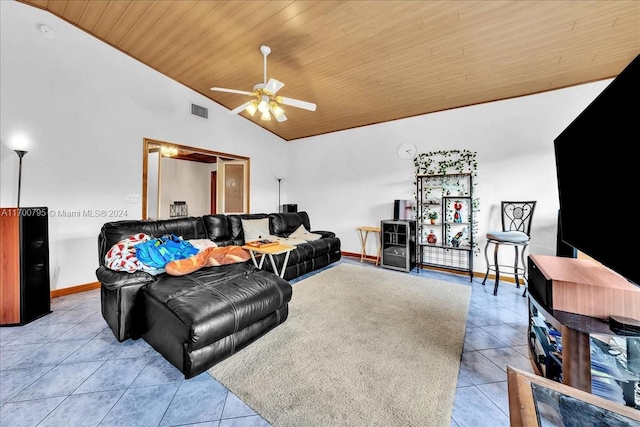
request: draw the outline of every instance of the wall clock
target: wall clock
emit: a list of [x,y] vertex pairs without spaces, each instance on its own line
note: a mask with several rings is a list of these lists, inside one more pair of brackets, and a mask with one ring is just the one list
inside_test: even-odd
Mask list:
[[411,143],[404,143],[399,147],[398,152],[398,156],[402,159],[403,159],[407,160],[412,159],[416,156],[417,152],[417,149],[415,145]]

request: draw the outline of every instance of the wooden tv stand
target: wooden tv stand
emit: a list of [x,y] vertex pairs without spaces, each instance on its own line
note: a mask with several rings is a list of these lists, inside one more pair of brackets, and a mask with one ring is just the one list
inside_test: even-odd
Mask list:
[[[562,377],[565,384],[591,393],[591,379],[590,334],[617,335],[609,329],[608,315],[636,318],[640,315],[640,288],[600,264],[590,260],[538,255],[529,255],[529,280],[528,284],[530,305],[540,312],[553,327],[562,333]],[[547,295],[540,295],[546,291]]]
[[[546,280],[549,293],[546,306],[550,309],[585,315],[608,320],[609,315],[615,315],[632,318],[640,317],[640,288],[606,267],[592,260],[539,255],[529,255],[530,262],[529,280]],[[542,289],[538,283],[530,284],[529,288]]]

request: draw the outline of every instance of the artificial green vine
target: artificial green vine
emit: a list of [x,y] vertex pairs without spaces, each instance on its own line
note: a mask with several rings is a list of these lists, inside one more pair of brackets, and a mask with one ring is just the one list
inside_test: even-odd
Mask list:
[[[413,186],[417,185],[417,177],[420,175],[435,175],[462,174],[466,173],[471,174],[472,180],[472,185],[471,194],[475,194],[475,188],[477,184],[477,152],[466,150],[441,150],[418,154],[414,159],[416,181]],[[478,229],[477,220],[472,223],[473,251],[476,256],[480,254],[480,249],[477,243],[477,235]],[[474,197],[471,202],[474,217],[476,218],[479,211],[479,198]],[[417,193],[415,196],[417,206]]]
[[453,150],[445,151],[441,150],[432,152],[418,154],[414,159],[414,165],[416,169],[416,175],[426,174],[431,175],[435,174],[460,173],[471,173],[474,178],[477,176],[477,162],[476,158],[477,152],[473,152],[468,150]]

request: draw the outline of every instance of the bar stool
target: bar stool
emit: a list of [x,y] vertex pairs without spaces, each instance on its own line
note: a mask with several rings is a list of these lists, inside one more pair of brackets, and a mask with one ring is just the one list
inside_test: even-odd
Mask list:
[[[493,295],[497,295],[501,267],[511,269],[515,277],[517,288],[521,287],[520,286],[518,275],[522,274],[524,280],[526,280],[526,271],[525,252],[528,246],[530,239],[530,230],[534,211],[536,205],[536,201],[501,201],[501,211],[502,231],[491,231],[486,234],[487,242],[485,248],[485,258],[487,266],[487,272],[481,285],[484,285],[488,277],[490,271],[495,271],[495,282]],[[513,246],[515,250],[514,266],[499,265],[498,254],[501,245]],[[494,244],[494,251],[493,264],[490,263],[487,251],[490,244]],[[522,265],[518,265],[521,260]]]

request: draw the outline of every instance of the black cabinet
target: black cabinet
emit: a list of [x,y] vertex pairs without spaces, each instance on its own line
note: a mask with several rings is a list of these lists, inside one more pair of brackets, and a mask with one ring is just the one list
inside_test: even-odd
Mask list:
[[381,223],[381,266],[386,268],[404,271],[409,271],[416,267],[416,246],[415,242],[416,228],[416,221],[410,220],[383,220]]

